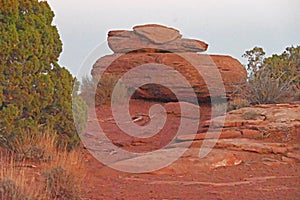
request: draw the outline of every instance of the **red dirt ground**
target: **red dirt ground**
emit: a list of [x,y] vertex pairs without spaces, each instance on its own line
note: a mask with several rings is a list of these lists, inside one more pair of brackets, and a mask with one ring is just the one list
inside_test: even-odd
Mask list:
[[[261,154],[253,152],[231,151],[225,149],[213,150],[218,153],[226,152],[233,153],[243,161],[241,164],[234,166],[221,167],[214,169],[202,167],[197,168],[188,164],[186,158],[181,158],[165,169],[155,172],[139,174],[132,174],[114,170],[104,165],[96,159],[86,150],[84,150],[85,162],[87,175],[83,182],[84,199],[99,200],[134,200],[138,199],[145,200],[203,200],[252,199],[276,199],[280,200],[284,199],[295,200],[300,200],[300,163],[291,159],[285,162],[281,161],[281,156],[273,154]],[[104,127],[108,137],[117,145],[122,148],[138,152],[150,151],[161,147],[168,143],[172,137],[176,128],[172,129],[179,122],[178,117],[172,116],[168,116],[167,123],[163,131],[158,136],[145,141],[136,140],[125,135],[121,136],[120,130],[112,122],[103,120],[109,118],[110,114],[109,107],[97,107],[98,121],[102,120],[101,127]],[[134,101],[131,106],[131,112],[132,116],[143,113],[147,116],[149,107],[153,103],[141,101]],[[209,108],[204,106],[201,111],[202,121],[209,118]],[[88,133],[95,129],[95,121],[89,121],[87,132]],[[196,143],[191,148],[193,152],[200,145]],[[300,138],[300,130],[295,130],[296,137]],[[200,164],[206,160],[194,161]],[[300,147],[298,139],[295,144]],[[267,142],[272,142],[272,139],[268,138]]]

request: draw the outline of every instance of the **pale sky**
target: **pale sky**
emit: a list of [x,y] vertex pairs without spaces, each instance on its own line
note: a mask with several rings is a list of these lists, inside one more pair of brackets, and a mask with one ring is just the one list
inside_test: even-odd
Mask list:
[[108,30],[126,29],[130,30],[133,26],[151,23],[155,23],[173,27],[180,30],[184,37],[198,39],[204,41],[210,45],[207,53],[214,54],[230,55],[244,62],[241,56],[245,51],[259,45],[264,48],[268,55],[282,52],[287,46],[296,45],[300,45],[300,0],[206,0],[154,0],[150,1],[138,0],[112,0],[108,1],[96,0],[47,0],[56,16],[54,23],[58,27],[61,38],[63,42],[63,52],[60,58],[60,64],[66,67],[75,75],[78,73],[80,67],[86,58],[95,48],[99,50],[99,48],[106,49],[89,57],[90,61],[88,65],[90,65],[103,54],[110,54],[114,53],[106,48],[106,39]]

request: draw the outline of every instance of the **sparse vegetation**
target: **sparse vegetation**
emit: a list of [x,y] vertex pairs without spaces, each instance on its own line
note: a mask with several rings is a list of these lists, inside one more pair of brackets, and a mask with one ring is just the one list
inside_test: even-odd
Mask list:
[[22,137],[19,137],[9,143],[10,147],[6,151],[13,153],[14,157],[15,160],[20,161],[27,160],[25,161],[39,162],[46,161],[50,159],[51,155],[49,151],[50,146],[52,147],[50,148],[55,148],[56,143],[57,139],[56,135],[50,136],[51,134],[47,131],[43,133],[38,132],[36,133],[27,133],[22,135]]
[[59,200],[68,199],[77,199],[81,196],[80,191],[80,186],[81,180],[85,175],[81,153],[75,150],[69,151],[67,149],[63,150],[57,148],[55,134],[49,134],[45,135],[41,134],[32,140],[36,142],[36,145],[32,145],[32,142],[28,139],[30,143],[23,146],[20,151],[27,148],[36,149],[44,148],[37,153],[28,152],[24,153],[16,153],[2,149],[0,159],[1,163],[0,168],[0,191],[2,199],[9,199],[13,200],[26,199],[55,199]]
[[296,100],[299,94],[300,72],[300,46],[296,47],[289,47],[280,55],[274,55],[270,57],[265,58],[265,53],[262,48],[256,47],[248,51],[242,56],[248,59],[247,70],[248,68],[249,76],[248,81],[245,87],[241,88],[239,93],[252,104],[277,103],[284,102],[288,102],[292,100]]
[[279,77],[275,77],[272,69],[264,68],[257,72],[256,71],[255,77],[252,77],[248,82],[242,93],[252,104],[264,104],[273,103],[288,102],[295,98],[295,94],[293,82],[296,78],[296,75],[293,79],[285,80],[283,78],[284,72]]
[[74,174],[70,173],[67,172],[63,167],[59,166],[53,168],[48,171],[43,172],[43,175],[45,187],[45,191],[47,191],[49,197],[53,199],[70,199],[74,200],[79,199],[78,189],[77,185],[74,185],[75,181],[75,179]]
[[[119,75],[111,74],[104,74],[98,81],[98,78],[94,77],[91,78],[87,77],[83,78],[82,84],[81,87],[81,95],[88,105],[92,105],[94,102],[95,106],[97,106],[101,105],[110,104],[112,101],[112,94],[115,87],[120,78],[120,76]],[[128,95],[130,88],[127,88],[124,84],[120,83],[120,87],[117,94],[120,98],[123,97],[129,97]],[[119,98],[115,98],[117,99],[113,99],[113,102],[118,103]]]
[[247,99],[245,99],[241,97],[234,97],[233,99],[229,101],[227,108],[227,111],[236,110],[242,108],[251,106],[250,105],[250,104]]

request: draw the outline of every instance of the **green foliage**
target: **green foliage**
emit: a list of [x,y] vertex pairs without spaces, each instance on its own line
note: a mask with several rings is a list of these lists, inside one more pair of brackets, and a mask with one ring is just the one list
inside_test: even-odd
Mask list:
[[247,69],[250,73],[252,75],[254,74],[263,67],[263,63],[265,54],[264,50],[260,47],[255,47],[251,50],[249,50],[245,52],[242,57],[246,58],[248,60]]
[[70,147],[78,143],[78,138],[72,116],[72,95],[73,85],[76,81],[66,69],[61,67],[57,64],[59,56],[62,50],[62,44],[56,27],[52,25],[54,14],[46,1],[30,0],[0,0],[0,30],[1,34],[0,39],[0,128],[1,142],[7,143],[12,141],[21,134],[44,130],[51,128],[66,140]]
[[265,53],[262,48],[256,47],[248,51],[242,56],[248,59],[247,67],[249,72],[248,82],[245,88],[241,88],[241,94],[252,104],[274,103],[287,102],[297,98],[300,92],[300,46],[295,47],[288,47],[283,53],[279,55],[275,54],[270,57],[264,58]]
[[300,80],[300,46],[296,47],[288,47],[283,53],[279,55],[275,54],[270,57],[264,59],[264,64],[267,68],[272,69],[273,77],[275,78],[279,78],[285,81],[293,79],[293,83],[298,84],[299,84]]

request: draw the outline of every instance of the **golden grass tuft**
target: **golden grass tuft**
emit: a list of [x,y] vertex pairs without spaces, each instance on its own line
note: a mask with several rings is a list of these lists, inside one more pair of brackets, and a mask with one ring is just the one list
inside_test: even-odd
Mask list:
[[66,149],[57,148],[57,139],[54,134],[48,132],[41,134],[30,134],[14,144],[15,148],[11,152],[5,149],[1,149],[0,162],[0,199],[11,200],[34,199],[48,200],[53,199],[59,200],[68,199],[80,199],[81,195],[80,186],[83,178],[85,177],[84,166],[80,149],[76,149],[69,151]]

